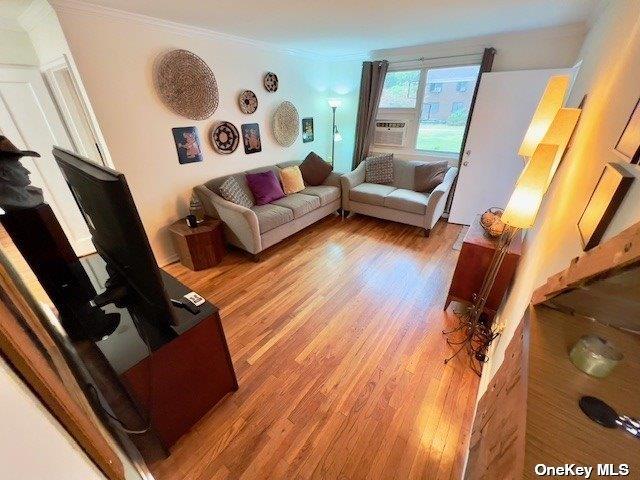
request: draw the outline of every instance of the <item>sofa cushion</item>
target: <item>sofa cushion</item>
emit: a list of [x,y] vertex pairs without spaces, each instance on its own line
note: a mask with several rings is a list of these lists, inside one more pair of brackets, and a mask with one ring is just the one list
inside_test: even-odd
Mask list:
[[361,183],[349,191],[349,199],[353,201],[374,205],[383,206],[385,197],[397,189],[392,186],[375,184],[373,183]]
[[295,218],[292,210],[287,208],[272,204],[267,204],[265,205],[257,205],[251,208],[255,212],[258,219],[260,234],[264,233],[291,221]]
[[321,185],[333,170],[333,166],[325,161],[319,156],[313,152],[310,152],[305,159],[300,165],[300,169],[304,180],[307,185],[314,186]]
[[273,171],[269,170],[268,171],[256,173],[247,173],[246,175],[247,183],[255,199],[255,203],[258,205],[265,205],[277,199],[284,197],[284,193],[276,175]]
[[304,189],[300,193],[307,195],[315,196],[319,198],[321,207],[322,206],[326,205],[340,198],[341,191],[339,187],[327,185],[321,185],[317,186],[309,186]]
[[315,196],[307,195],[300,193],[295,193],[271,202],[272,204],[289,209],[293,212],[294,218],[298,218],[320,207],[320,199]]
[[305,188],[304,182],[302,177],[301,172],[298,166],[289,166],[280,170],[280,178],[283,190],[286,196],[288,195],[299,192]]
[[436,162],[430,162],[417,164],[415,168],[415,184],[413,189],[418,192],[430,192],[442,182],[448,169],[448,161],[438,161]]
[[220,194],[224,199],[247,208],[251,208],[254,204],[253,198],[251,193],[245,185],[243,186],[237,178],[236,176],[229,176],[219,187]]
[[384,155],[372,156],[365,159],[365,182],[379,184],[391,184],[394,179],[394,171],[393,154],[382,154]]
[[384,206],[386,207],[405,212],[423,215],[426,213],[426,208],[428,200],[428,194],[405,189],[396,189],[384,198]]

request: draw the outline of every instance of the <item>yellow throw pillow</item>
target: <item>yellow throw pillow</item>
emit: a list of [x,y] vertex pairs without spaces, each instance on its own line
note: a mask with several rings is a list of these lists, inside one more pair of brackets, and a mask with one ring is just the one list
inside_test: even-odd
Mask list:
[[280,170],[280,177],[284,193],[288,195],[299,192],[305,188],[303,178],[299,166],[290,166]]

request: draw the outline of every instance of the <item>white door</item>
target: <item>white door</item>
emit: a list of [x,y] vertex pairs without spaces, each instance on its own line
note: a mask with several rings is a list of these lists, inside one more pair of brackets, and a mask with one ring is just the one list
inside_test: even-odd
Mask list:
[[45,201],[49,204],[75,251],[80,256],[95,252],[87,226],[52,154],[52,149],[54,145],[72,149],[72,145],[40,72],[37,68],[26,67],[0,66],[0,133],[8,137],[18,148],[34,150],[41,154],[41,158],[24,157],[21,162],[31,173],[31,184],[43,189]]
[[470,225],[476,215],[492,207],[504,208],[510,197],[518,177],[524,166],[524,160],[516,154],[550,76],[562,74],[572,74],[571,69],[549,69],[506,72],[485,73],[482,75],[461,167],[448,219],[450,223]]

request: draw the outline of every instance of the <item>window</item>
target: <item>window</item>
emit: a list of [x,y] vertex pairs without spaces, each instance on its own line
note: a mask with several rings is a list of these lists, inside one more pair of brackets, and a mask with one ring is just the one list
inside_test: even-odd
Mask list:
[[379,108],[398,109],[416,109],[418,87],[420,82],[421,70],[402,71],[388,72],[386,76],[380,101]]
[[378,120],[406,122],[407,127],[406,135],[409,143],[415,146],[410,149],[416,153],[459,154],[475,86],[478,79],[480,69],[479,65],[445,67],[425,67],[406,70],[391,71],[387,73],[379,106]]

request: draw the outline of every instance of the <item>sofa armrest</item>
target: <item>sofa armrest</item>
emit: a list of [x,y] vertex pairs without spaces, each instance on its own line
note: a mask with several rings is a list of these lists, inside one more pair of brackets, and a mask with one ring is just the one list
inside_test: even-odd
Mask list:
[[457,175],[458,171],[458,167],[450,167],[445,175],[443,182],[436,187],[430,194],[427,204],[425,216],[425,228],[429,229],[433,228],[444,212],[449,192]]
[[344,210],[349,210],[349,191],[358,185],[364,183],[365,179],[365,164],[366,163],[362,162],[351,172],[342,175],[340,178],[342,189],[342,206]]
[[228,236],[228,240],[232,243],[246,250],[251,253],[259,253],[262,249],[258,219],[255,213],[250,209],[226,200],[212,191],[204,185],[199,185],[194,188],[194,190],[203,204],[206,214],[215,218],[219,218],[225,225],[225,230]]
[[336,172],[332,171],[322,184],[328,186],[341,187],[341,179],[342,175]]

